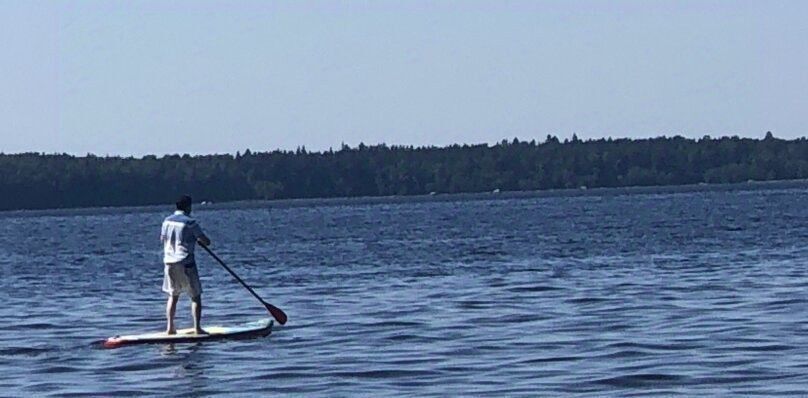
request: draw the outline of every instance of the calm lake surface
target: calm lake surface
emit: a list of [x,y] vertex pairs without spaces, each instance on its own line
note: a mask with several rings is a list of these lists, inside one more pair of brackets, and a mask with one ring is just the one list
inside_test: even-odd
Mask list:
[[[0,396],[270,396],[585,396],[806,395],[808,382],[808,187],[619,194],[608,190],[575,195],[444,197],[371,203],[302,202],[298,205],[237,205],[198,207],[194,214],[213,240],[215,251],[266,299],[286,311],[290,321],[262,339],[197,344],[140,346],[109,350],[98,349],[97,341],[114,334],[164,329],[164,301],[159,239],[160,223],[172,210],[169,206],[118,210],[105,209],[0,214]],[[203,251],[197,257],[203,284],[206,324],[234,324],[266,317],[266,311]],[[189,302],[183,297],[178,308],[179,327],[191,325]]]

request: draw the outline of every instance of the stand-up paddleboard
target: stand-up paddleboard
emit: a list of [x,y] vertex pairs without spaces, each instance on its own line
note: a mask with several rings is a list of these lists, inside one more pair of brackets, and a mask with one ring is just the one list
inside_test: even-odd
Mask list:
[[128,345],[140,344],[171,343],[187,343],[226,339],[234,339],[258,337],[262,337],[270,334],[273,325],[273,321],[269,319],[261,320],[233,326],[202,326],[208,334],[195,334],[193,328],[177,330],[177,334],[169,335],[164,332],[157,332],[128,335],[120,335],[108,338],[103,343],[104,348],[116,348]]

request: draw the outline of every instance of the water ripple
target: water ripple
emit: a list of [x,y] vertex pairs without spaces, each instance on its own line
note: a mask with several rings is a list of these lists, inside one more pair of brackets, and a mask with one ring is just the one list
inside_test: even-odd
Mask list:
[[[282,308],[291,316],[287,326],[278,326],[269,337],[244,341],[99,349],[98,339],[126,331],[160,330],[163,326],[162,266],[154,235],[169,208],[138,208],[119,211],[63,211],[0,214],[0,294],[0,391],[11,396],[162,396],[168,391],[178,396],[426,396],[802,396],[808,383],[808,353],[806,241],[808,190],[795,188],[748,191],[714,191],[538,197],[483,197],[379,203],[310,201],[303,205],[250,204],[200,208],[196,216],[214,239],[217,252],[268,301]],[[268,316],[262,307],[210,259],[201,256],[199,269],[204,287],[206,324],[239,322]],[[178,316],[183,327],[190,322],[188,300],[181,300]]]

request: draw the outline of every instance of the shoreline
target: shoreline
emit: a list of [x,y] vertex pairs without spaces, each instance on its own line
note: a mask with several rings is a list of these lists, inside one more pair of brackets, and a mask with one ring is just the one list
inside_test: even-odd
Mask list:
[[[304,198],[257,200],[241,200],[206,204],[196,203],[195,208],[196,213],[237,208],[253,209],[258,208],[278,209],[308,207],[413,203],[443,202],[477,200],[498,200],[552,197],[586,197],[684,193],[701,192],[742,191],[808,188],[808,179],[753,181],[734,183],[712,184],[704,183],[680,185],[660,185],[642,186],[574,188],[522,191],[501,191],[454,193],[443,193],[408,195]],[[123,206],[71,207],[42,209],[20,209],[0,211],[0,218],[20,216],[58,216],[104,214],[119,212],[138,212],[161,211],[171,207],[171,203],[161,204],[129,205]]]

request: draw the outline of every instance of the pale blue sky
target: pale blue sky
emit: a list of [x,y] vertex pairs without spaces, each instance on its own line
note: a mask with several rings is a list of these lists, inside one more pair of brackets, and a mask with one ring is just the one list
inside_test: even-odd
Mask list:
[[785,139],[808,135],[808,1],[401,1],[294,2],[250,1],[187,2],[73,1],[0,1],[0,153],[30,151],[134,155],[176,153],[230,153],[247,148],[256,151],[302,146],[317,150],[346,143],[428,145],[493,142],[506,138],[543,139],[548,133],[566,137],[644,137],[679,134],[691,137],[729,135],[760,137],[768,130]]

